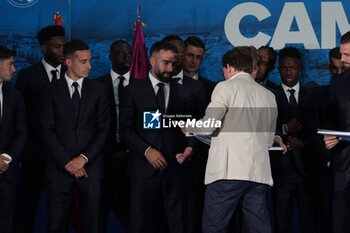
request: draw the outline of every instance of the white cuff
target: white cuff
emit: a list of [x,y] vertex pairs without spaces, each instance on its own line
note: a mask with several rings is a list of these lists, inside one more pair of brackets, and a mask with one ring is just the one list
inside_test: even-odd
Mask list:
[[12,160],[12,157],[9,155],[5,153],[2,153],[0,156],[4,157],[8,159],[9,159],[9,161],[5,160],[5,163],[9,164]]
[[81,154],[79,155],[82,156],[86,161],[86,163],[88,163],[88,159],[85,155]]
[[150,146],[145,150],[144,155],[147,156],[147,154],[148,150],[152,147]]

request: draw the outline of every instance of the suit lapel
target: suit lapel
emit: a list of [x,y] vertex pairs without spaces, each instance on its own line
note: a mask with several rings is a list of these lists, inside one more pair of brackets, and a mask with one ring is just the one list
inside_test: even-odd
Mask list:
[[40,80],[45,86],[50,84],[49,78],[47,74],[46,70],[42,62],[41,60],[37,65],[38,70],[39,72],[37,73],[41,75],[38,75],[38,76]]
[[[10,88],[8,85],[12,85],[5,82],[4,81],[2,89],[3,95],[2,109],[1,126],[2,128],[6,127],[6,122],[8,122],[8,118],[10,113],[11,106],[13,101],[13,97],[11,93]],[[3,130],[2,131],[3,133]]]
[[62,106],[63,106],[69,110],[70,111],[68,111],[72,119],[75,119],[74,111],[70,96],[69,89],[67,82],[64,77],[56,82],[54,84],[57,89],[58,93],[58,97],[62,102]]
[[93,89],[91,85],[91,80],[89,80],[86,78],[84,78],[81,93],[80,107],[79,114],[79,118],[80,120],[83,115],[84,117],[84,112],[85,112],[88,106],[90,97],[93,92]]

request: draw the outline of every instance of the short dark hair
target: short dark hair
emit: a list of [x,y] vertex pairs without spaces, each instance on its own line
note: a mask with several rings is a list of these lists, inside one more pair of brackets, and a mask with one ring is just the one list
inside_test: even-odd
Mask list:
[[350,31],[346,32],[343,36],[342,34],[340,42],[341,44],[348,43],[350,42]]
[[257,50],[260,51],[264,51],[264,50],[268,51],[270,55],[269,58],[269,66],[271,63],[272,68],[274,66],[277,60],[277,56],[278,56],[277,52],[272,48],[274,47],[266,46],[262,46]]
[[279,62],[280,62],[282,58],[289,57],[295,58],[301,61],[302,60],[302,56],[300,52],[297,48],[293,47],[286,47],[282,49],[279,52]]
[[75,39],[77,40],[72,40],[66,43],[63,48],[63,54],[65,58],[66,58],[72,55],[77,51],[84,50],[90,50],[89,46],[82,40],[81,40]]
[[329,51],[329,61],[331,61],[331,58],[339,59],[340,61],[341,57],[340,48],[338,47],[336,47],[332,49]]
[[113,48],[121,44],[125,44],[131,47],[131,46],[127,41],[123,40],[117,40],[113,42],[110,47],[110,52],[112,52]]
[[195,36],[190,36],[186,38],[184,42],[186,47],[190,45],[195,47],[202,48],[204,51],[205,49],[205,45],[204,43],[199,37]]
[[169,50],[175,53],[178,53],[178,51],[177,47],[170,42],[164,40],[160,40],[160,41],[155,42],[152,46],[150,50],[150,56],[151,56],[155,53],[159,52],[161,50],[169,51]]
[[162,40],[170,42],[173,41],[182,41],[183,43],[183,40],[180,36],[176,35],[169,35],[165,36]]
[[65,37],[65,29],[61,26],[52,25],[42,28],[37,34],[37,38],[40,45],[42,45],[46,43],[51,40],[52,37]]
[[252,73],[253,71],[253,59],[251,55],[251,53],[247,53],[247,47],[245,46],[238,46],[234,48],[225,53],[222,58],[222,66],[225,67],[228,65],[232,66],[234,68],[239,71],[243,71],[247,73]]
[[16,55],[16,51],[14,50],[12,50],[0,45],[0,60],[4,60],[15,56]]

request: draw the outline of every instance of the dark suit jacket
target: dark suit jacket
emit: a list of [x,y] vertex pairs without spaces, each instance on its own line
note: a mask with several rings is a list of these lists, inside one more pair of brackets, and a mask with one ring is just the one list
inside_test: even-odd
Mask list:
[[[308,113],[311,107],[311,93],[303,87],[300,87],[299,94],[297,112],[295,118],[299,121],[302,126],[302,131],[294,135],[288,134],[282,137],[285,143],[289,136],[297,137],[306,144],[302,149],[298,150],[294,150],[288,151],[285,155],[281,155],[279,165],[278,172],[274,171],[275,174],[282,174],[284,170],[290,167],[295,167],[296,170],[300,175],[305,176],[309,173],[310,163],[311,163],[310,158],[311,160],[310,152],[308,147],[310,138],[310,130],[308,127],[309,116]],[[289,107],[289,102],[281,85],[275,89],[275,93],[278,110],[277,131],[282,133],[282,125],[286,123],[293,118],[291,110]],[[276,177],[277,180],[280,177]]]
[[[345,72],[342,76],[333,78],[331,82],[330,89],[331,102],[335,105],[337,112],[337,117],[335,129],[342,131],[350,132],[350,72]],[[344,142],[340,141],[332,150],[333,168],[335,172],[343,172],[349,169],[350,161],[350,145],[348,142]]]
[[[44,155],[43,154],[42,147],[39,140],[39,119],[38,106],[41,96],[46,89],[50,84],[49,78],[43,65],[41,61],[31,66],[25,68],[19,71],[16,81],[16,88],[21,91],[24,97],[26,107],[27,115],[28,128],[29,132],[28,151],[29,156],[27,156],[23,159],[30,164],[43,164]],[[61,73],[60,72],[62,78],[66,70],[66,69],[62,64]],[[33,160],[33,155],[36,157]]]
[[1,119],[0,134],[0,154],[5,153],[9,154],[12,158],[10,165],[6,172],[0,176],[4,176],[8,182],[16,182],[20,181],[21,175],[21,162],[24,150],[26,146],[28,135],[26,124],[26,115],[24,101],[21,93],[12,87],[10,83],[3,83],[2,91],[3,93],[3,115]]
[[[97,81],[104,84],[108,90],[109,97],[112,101],[111,112],[112,121],[111,132],[111,136],[109,140],[108,141],[108,146],[107,150],[109,154],[114,147],[115,149],[116,143],[116,139],[117,121],[120,119],[117,119],[116,110],[116,105],[114,97],[113,83],[112,80],[110,73],[107,74],[102,76],[95,79]],[[129,84],[133,82],[135,79],[131,77],[130,76]],[[122,98],[121,100],[118,101],[122,101]]]
[[[121,138],[123,143],[127,146],[131,153],[128,168],[128,175],[135,177],[150,177],[159,172],[149,163],[144,154],[147,148],[150,146],[160,151],[168,162],[168,168],[162,172],[176,178],[185,174],[185,165],[179,165],[176,160],[175,155],[183,152],[186,146],[193,146],[194,139],[186,139],[179,128],[143,129],[143,116],[145,111],[157,111],[158,107],[155,94],[149,77],[142,80],[137,80],[126,88],[126,93],[127,97],[122,103],[120,107],[120,116]],[[170,95],[166,115],[179,114],[189,114],[190,104],[189,96],[181,91],[181,86],[174,80],[170,80]]]
[[72,159],[80,154],[84,154],[89,160],[85,167],[87,171],[89,178],[102,178],[103,174],[103,152],[110,133],[111,123],[111,102],[108,96],[108,92],[104,85],[88,79],[84,79],[82,88],[79,115],[78,119],[75,117],[66,80],[62,78],[50,86],[45,94],[40,107],[40,122],[42,127],[43,139],[47,154],[46,169],[47,179],[59,179],[72,177],[69,173],[64,170],[64,166]]
[[202,83],[204,85],[206,97],[207,105],[209,104],[211,99],[211,95],[216,85],[217,84],[207,79],[202,76],[199,75],[198,81]]

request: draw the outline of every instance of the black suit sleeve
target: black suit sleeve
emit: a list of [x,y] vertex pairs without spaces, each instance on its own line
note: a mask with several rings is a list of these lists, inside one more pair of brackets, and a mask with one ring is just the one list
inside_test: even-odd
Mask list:
[[93,163],[98,157],[105,149],[107,141],[110,135],[111,123],[112,119],[111,115],[111,111],[112,103],[109,97],[107,88],[103,88],[98,98],[97,127],[97,131],[95,136],[91,142],[84,148],[82,152],[88,159],[89,163]]
[[151,145],[145,141],[136,131],[136,126],[139,122],[136,120],[142,120],[137,118],[138,108],[137,110],[137,105],[134,101],[135,96],[134,95],[135,90],[131,88],[134,85],[130,85],[125,89],[125,93],[126,99],[125,97],[120,106],[120,128],[121,138],[124,144],[126,144],[129,149],[133,151],[135,155],[144,156],[146,149]]
[[15,162],[22,159],[21,158],[25,149],[28,137],[28,134],[26,122],[26,114],[24,100],[21,94],[17,93],[14,97],[15,108],[16,108],[14,117],[16,122],[15,124],[16,126],[16,131],[14,139],[11,144],[7,151],[5,153],[9,154],[14,162]]
[[47,90],[41,99],[40,106],[40,123],[42,131],[42,141],[46,149],[46,152],[50,155],[47,155],[51,157],[57,162],[58,166],[63,168],[71,159],[70,155],[68,154],[60,143],[57,137],[55,130],[56,125],[55,124],[55,115],[53,102],[51,92],[52,87],[47,89]]

